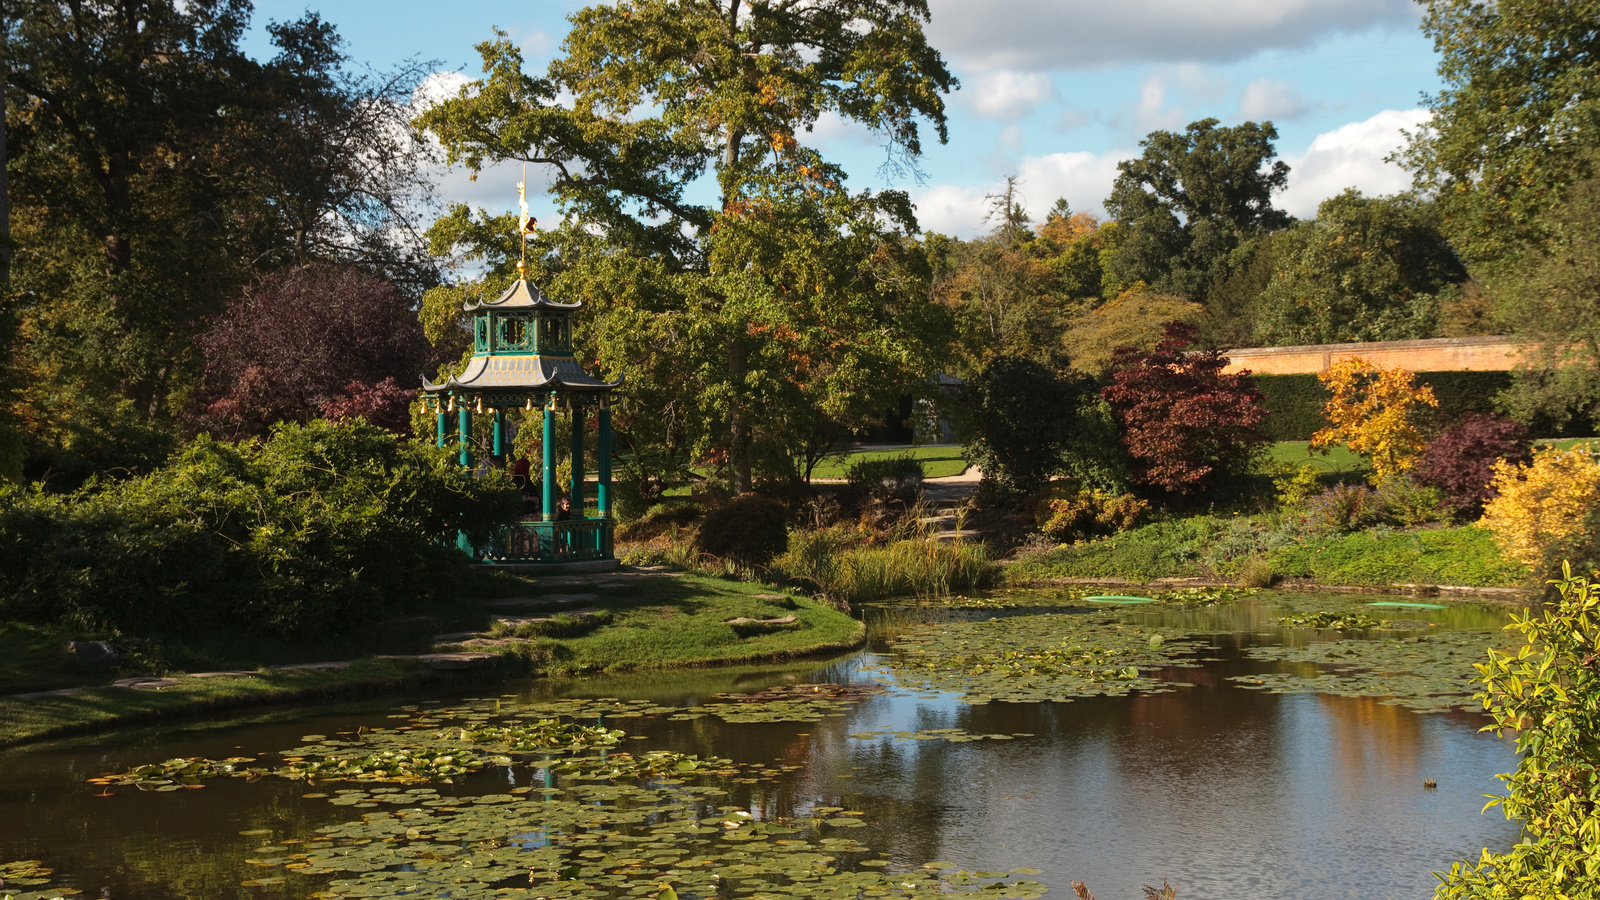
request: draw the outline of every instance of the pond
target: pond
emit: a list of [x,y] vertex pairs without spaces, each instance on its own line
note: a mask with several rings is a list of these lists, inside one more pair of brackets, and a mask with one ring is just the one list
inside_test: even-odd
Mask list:
[[1509,742],[1478,732],[1485,719],[1459,706],[1471,664],[1508,616],[1504,608],[1460,603],[1441,609],[1366,606],[1380,597],[1172,597],[1156,605],[1094,604],[1064,592],[1005,592],[969,601],[970,608],[884,607],[867,611],[873,641],[861,654],[793,665],[514,683],[476,693],[272,711],[234,720],[133,731],[0,754],[0,896],[142,898],[437,897],[651,897],[670,884],[679,898],[924,896],[979,891],[986,896],[1072,896],[1076,879],[1104,900],[1143,897],[1141,886],[1170,881],[1179,897],[1428,898],[1436,869],[1516,841],[1517,827],[1481,805],[1516,761]]

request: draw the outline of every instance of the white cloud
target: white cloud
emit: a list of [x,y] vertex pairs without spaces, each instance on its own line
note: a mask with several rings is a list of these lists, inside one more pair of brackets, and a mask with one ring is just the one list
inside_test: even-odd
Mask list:
[[1314,111],[1316,106],[1303,97],[1291,83],[1260,78],[1247,85],[1241,93],[1237,115],[1241,119],[1251,121],[1292,121]]
[[[1074,210],[1103,214],[1102,202],[1109,193],[1117,172],[1116,163],[1135,154],[1131,151],[1114,151],[1103,154],[1083,152],[1059,153],[1023,159],[1017,171],[1022,202],[1036,221],[1041,219],[1057,198],[1065,198]],[[914,194],[919,222],[924,229],[962,237],[971,237],[987,230],[990,226],[985,220],[989,205],[987,196],[1002,189],[1003,182],[988,187],[970,188],[942,185]]]
[[823,148],[833,145],[852,147],[881,146],[882,140],[867,127],[858,121],[847,119],[832,111],[826,111],[821,114],[811,128],[812,140],[806,142]]
[[1049,76],[1038,73],[1023,73],[1001,70],[979,76],[970,95],[971,107],[976,114],[985,118],[1004,121],[1014,121],[1030,114],[1035,108],[1057,98],[1056,90]]
[[1072,70],[1138,62],[1228,62],[1248,58],[1265,49],[1307,47],[1330,35],[1360,33],[1380,28],[1410,29],[1418,21],[1418,9],[1410,0],[1124,0],[1115,4],[1092,0],[1013,0],[1001,7],[972,0],[931,0],[930,43],[960,63],[980,69]]
[[1114,121],[1130,132],[1142,136],[1154,130],[1179,130],[1190,120],[1184,107],[1167,104],[1167,90],[1163,78],[1157,74],[1147,77],[1141,86],[1138,101],[1123,103]]
[[1413,177],[1406,169],[1383,160],[1404,144],[1402,129],[1414,132],[1428,121],[1429,115],[1424,109],[1383,111],[1364,121],[1351,123],[1317,136],[1302,156],[1284,156],[1291,169],[1286,189],[1278,201],[1282,208],[1302,219],[1314,217],[1319,203],[1352,186],[1370,196],[1391,194],[1410,189]]

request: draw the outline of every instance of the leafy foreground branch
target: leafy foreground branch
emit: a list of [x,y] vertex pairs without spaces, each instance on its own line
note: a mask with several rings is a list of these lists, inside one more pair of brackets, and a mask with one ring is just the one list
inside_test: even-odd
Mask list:
[[1600,586],[1563,568],[1559,601],[1537,614],[1516,615],[1506,630],[1521,633],[1525,644],[1513,652],[1489,651],[1489,661],[1476,666],[1483,689],[1477,696],[1495,722],[1484,729],[1501,734],[1515,730],[1520,760],[1517,771],[1499,776],[1507,784],[1507,797],[1491,799],[1484,809],[1498,805],[1510,817],[1524,822],[1524,838],[1504,854],[1484,850],[1478,864],[1458,863],[1444,876],[1435,896],[1441,900],[1457,898],[1600,898],[1600,688]]

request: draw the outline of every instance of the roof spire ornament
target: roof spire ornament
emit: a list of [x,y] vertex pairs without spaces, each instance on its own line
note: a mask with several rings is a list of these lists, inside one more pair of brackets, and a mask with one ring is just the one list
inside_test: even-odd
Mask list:
[[528,237],[536,232],[537,222],[530,212],[526,197],[526,163],[523,168],[523,178],[517,184],[520,211],[519,222],[519,232],[521,236],[521,254],[517,267],[520,277],[526,279],[526,246]]

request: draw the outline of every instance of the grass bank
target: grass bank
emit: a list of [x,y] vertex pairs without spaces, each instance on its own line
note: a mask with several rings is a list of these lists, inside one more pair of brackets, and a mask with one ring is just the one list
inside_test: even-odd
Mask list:
[[1350,534],[1307,533],[1291,515],[1265,514],[1252,516],[1197,516],[1153,523],[1103,539],[1023,554],[1003,569],[1003,578],[1014,585],[1060,578],[1099,578],[1140,581],[1168,578],[1202,578],[1262,584],[1268,578],[1306,579],[1324,585],[1380,587],[1391,585],[1425,584],[1476,587],[1522,587],[1531,576],[1526,568],[1505,558],[1487,530],[1476,527],[1375,528]]
[[[79,634],[57,628],[17,623],[0,623],[0,695],[68,689],[75,693],[27,697],[0,696],[0,746],[138,722],[203,715],[222,710],[491,682],[510,677],[634,671],[780,660],[852,649],[864,639],[864,625],[827,605],[761,585],[685,573],[650,577],[606,575],[575,581],[501,576],[484,580],[485,594],[476,600],[410,611],[406,617],[341,634],[300,641],[283,641],[248,635],[189,637]],[[604,613],[593,626],[564,637],[519,637],[496,622],[548,618],[554,609],[550,596]],[[458,646],[435,638],[450,632],[483,634],[486,639],[466,647],[496,653],[499,658],[467,671],[438,671],[414,659],[383,659],[382,654],[415,654]],[[98,672],[84,670],[66,649],[69,639],[107,639],[125,655],[118,667]],[[115,679],[161,675],[177,682],[156,691],[111,686]],[[331,669],[289,669],[282,666],[335,660],[351,664]],[[206,670],[243,670],[248,673],[194,677]]]

